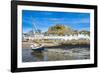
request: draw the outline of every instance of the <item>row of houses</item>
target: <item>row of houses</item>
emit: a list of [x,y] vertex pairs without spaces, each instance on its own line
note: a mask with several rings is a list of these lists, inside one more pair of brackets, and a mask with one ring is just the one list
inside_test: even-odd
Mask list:
[[52,35],[46,36],[42,34],[37,34],[33,35],[30,36],[28,35],[23,35],[23,41],[28,40],[40,39],[53,40],[66,40],[64,41],[75,39],[75,40],[82,39],[90,40],[90,36],[88,35],[81,34],[75,35],[70,35],[60,36],[54,35],[56,36]]

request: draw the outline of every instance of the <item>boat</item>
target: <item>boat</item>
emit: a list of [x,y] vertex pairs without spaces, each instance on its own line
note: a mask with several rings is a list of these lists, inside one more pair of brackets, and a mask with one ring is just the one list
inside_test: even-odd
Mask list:
[[[40,51],[44,50],[43,44],[34,42],[34,43],[30,45],[31,49],[35,51]],[[38,31],[38,30],[34,22],[33,23],[33,33],[34,37],[36,34],[40,34]],[[34,21],[34,20],[33,19],[33,21]]]
[[30,46],[33,51],[40,51],[44,50],[44,48],[42,44],[34,44],[30,45]]

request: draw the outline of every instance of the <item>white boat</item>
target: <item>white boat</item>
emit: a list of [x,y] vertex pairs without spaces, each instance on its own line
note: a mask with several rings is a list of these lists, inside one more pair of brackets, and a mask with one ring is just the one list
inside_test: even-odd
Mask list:
[[[40,51],[44,49],[43,45],[39,43],[34,43],[31,45],[30,46],[32,50]],[[34,35],[37,35],[35,33],[38,32],[38,30],[34,22],[33,22],[33,32],[34,32]],[[34,30],[34,29],[36,29]],[[35,31],[35,32],[34,32]]]
[[44,50],[44,49],[43,45],[39,44],[40,45],[36,44],[32,44],[31,46],[30,44],[31,49],[35,51],[39,51]]

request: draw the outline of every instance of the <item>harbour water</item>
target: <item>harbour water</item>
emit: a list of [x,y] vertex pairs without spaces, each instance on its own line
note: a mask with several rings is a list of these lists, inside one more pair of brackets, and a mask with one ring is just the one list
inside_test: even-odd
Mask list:
[[79,47],[75,46],[77,47],[70,47],[72,48],[67,47],[63,48],[52,48],[54,47],[50,48],[44,48],[44,50],[39,52],[37,51],[33,51],[32,49],[24,48],[22,50],[22,61],[25,62],[32,62],[47,61],[52,61],[67,60],[77,60],[90,59],[90,51],[89,47]]

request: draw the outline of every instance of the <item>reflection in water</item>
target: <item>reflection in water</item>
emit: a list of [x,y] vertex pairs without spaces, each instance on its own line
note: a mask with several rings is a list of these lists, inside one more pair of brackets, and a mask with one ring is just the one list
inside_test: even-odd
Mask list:
[[48,48],[44,48],[46,49],[40,52],[31,50],[32,49],[24,49],[26,48],[22,49],[22,61],[25,62],[30,62],[45,61],[49,61],[64,60],[77,60],[82,59],[80,60],[85,59],[89,59],[90,57],[90,52],[89,48],[79,48],[65,49],[54,48],[52,49]]

